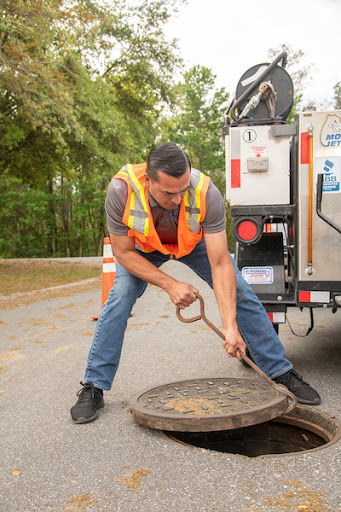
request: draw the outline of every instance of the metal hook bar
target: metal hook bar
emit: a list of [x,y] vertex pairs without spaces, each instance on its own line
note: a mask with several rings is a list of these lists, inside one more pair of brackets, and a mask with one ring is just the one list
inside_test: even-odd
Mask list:
[[[294,409],[298,402],[297,397],[292,393],[284,386],[278,384],[269,378],[254,362],[241,351],[238,348],[237,351],[241,358],[261,376],[267,383],[278,391],[278,392],[286,394],[293,402],[289,405],[285,413],[287,413]],[[187,323],[191,323],[202,319],[221,339],[225,340],[224,334],[213,324],[208,320],[205,314],[204,307],[204,301],[201,295],[197,291],[196,295],[199,300],[200,304],[200,315],[190,318],[185,318],[181,315],[181,311],[177,306],[176,311],[177,318],[182,322]]]

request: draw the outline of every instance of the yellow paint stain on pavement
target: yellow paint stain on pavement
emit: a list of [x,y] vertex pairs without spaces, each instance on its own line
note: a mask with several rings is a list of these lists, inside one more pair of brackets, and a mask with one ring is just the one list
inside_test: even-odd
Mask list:
[[53,323],[44,320],[33,318],[28,322],[33,326],[42,326],[47,327],[45,328],[55,331],[53,332],[61,331],[65,331],[63,330],[65,329],[56,327]]
[[0,355],[0,363],[9,358],[9,361],[7,362],[12,361],[22,359],[24,356],[20,354],[16,353],[6,354]]
[[[13,352],[15,353],[5,354],[0,354],[0,364],[6,362],[7,364],[22,359],[23,357],[25,357],[17,352]],[[0,366],[0,372],[6,372],[7,370],[7,366],[3,365],[5,366]]]
[[52,353],[52,356],[55,357],[60,353],[70,349],[73,347],[70,346],[66,346],[62,347],[58,349]]
[[70,316],[60,313],[55,313],[54,311],[54,316],[60,319],[66,319],[70,318]]
[[43,326],[49,327],[53,325],[50,322],[43,320],[35,318],[32,318],[29,322],[32,326],[45,325]]

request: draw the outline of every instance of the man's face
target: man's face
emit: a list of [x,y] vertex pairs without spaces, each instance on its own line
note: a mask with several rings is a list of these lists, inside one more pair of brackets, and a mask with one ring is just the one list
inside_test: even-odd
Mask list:
[[147,173],[145,176],[145,182],[151,195],[157,202],[160,206],[168,210],[173,210],[180,204],[190,184],[190,168],[188,167],[185,174],[179,177],[173,177],[159,171],[157,173],[158,181],[151,180]]

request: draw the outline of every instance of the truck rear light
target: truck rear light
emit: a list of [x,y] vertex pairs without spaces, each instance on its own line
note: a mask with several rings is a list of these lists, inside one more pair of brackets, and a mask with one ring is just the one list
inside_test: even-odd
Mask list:
[[237,241],[246,244],[252,244],[258,242],[262,235],[263,229],[263,225],[262,218],[257,216],[258,217],[242,217],[234,218],[234,235]]
[[269,317],[269,318],[272,323],[282,324],[286,323],[286,313],[284,312],[269,312],[267,313]]
[[237,232],[239,236],[242,240],[248,241],[252,240],[256,237],[257,233],[257,227],[255,223],[251,221],[244,221],[239,224],[239,225],[237,229]]
[[323,303],[327,304],[330,303],[330,292],[326,291],[301,291],[303,290],[299,291],[299,302],[302,303]]

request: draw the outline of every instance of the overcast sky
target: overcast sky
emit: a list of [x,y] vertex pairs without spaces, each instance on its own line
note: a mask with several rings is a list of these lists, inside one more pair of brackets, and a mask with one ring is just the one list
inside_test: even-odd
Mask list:
[[254,0],[188,0],[187,6],[182,8],[179,14],[168,26],[167,32],[170,36],[178,38],[181,52],[187,68],[199,64],[210,68],[217,76],[216,85],[225,87],[229,93],[233,93],[240,78],[247,69],[259,63],[269,62],[268,48],[276,48],[283,43],[290,45],[295,50],[301,49],[305,55],[302,65],[312,67],[312,77],[304,91],[304,103],[314,104],[320,108],[333,106],[334,86],[341,78],[340,38],[341,8],[341,0],[271,0],[267,2],[261,2]]

